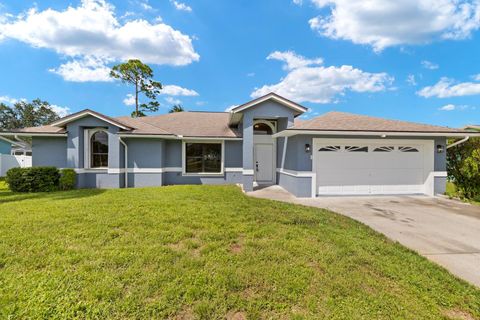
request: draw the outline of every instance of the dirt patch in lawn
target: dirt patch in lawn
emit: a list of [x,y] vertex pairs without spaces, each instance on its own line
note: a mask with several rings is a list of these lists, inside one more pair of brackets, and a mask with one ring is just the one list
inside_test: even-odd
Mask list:
[[451,309],[453,310],[448,310],[444,312],[444,315],[448,318],[454,320],[473,320],[477,319],[475,318],[469,313],[468,312],[456,309]]

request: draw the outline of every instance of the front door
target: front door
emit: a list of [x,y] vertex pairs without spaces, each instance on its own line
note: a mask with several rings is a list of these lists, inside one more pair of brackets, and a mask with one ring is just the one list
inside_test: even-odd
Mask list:
[[273,142],[267,143],[263,143],[259,142],[254,144],[254,167],[255,181],[259,184],[273,184],[274,182],[274,146]]

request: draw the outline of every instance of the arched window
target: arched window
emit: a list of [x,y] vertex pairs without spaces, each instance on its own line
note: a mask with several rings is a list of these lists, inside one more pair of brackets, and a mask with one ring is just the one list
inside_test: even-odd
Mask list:
[[273,133],[273,131],[272,126],[264,122],[258,122],[254,124],[254,134],[257,135],[272,135]]
[[90,162],[91,160],[90,167],[93,168],[104,168],[108,167],[108,134],[104,131],[97,131],[91,135],[90,142],[91,157]]

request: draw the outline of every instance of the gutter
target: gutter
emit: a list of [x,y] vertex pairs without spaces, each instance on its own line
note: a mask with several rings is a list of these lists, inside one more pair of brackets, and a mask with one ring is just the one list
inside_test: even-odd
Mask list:
[[303,135],[309,135],[340,136],[377,136],[382,138],[393,137],[399,137],[397,136],[405,137],[409,136],[422,137],[465,137],[466,135],[480,137],[480,132],[476,133],[472,132],[406,132],[395,131],[393,132],[379,131],[345,131],[311,130],[287,129],[277,133],[272,136],[275,138],[288,136]]
[[128,188],[128,148],[127,144],[123,141],[121,137],[119,137],[119,141],[124,147],[124,152],[125,170],[125,188]]
[[468,141],[470,137],[471,136],[464,136],[466,137],[462,139],[449,145],[447,145],[446,149],[448,150],[449,148],[459,145]]

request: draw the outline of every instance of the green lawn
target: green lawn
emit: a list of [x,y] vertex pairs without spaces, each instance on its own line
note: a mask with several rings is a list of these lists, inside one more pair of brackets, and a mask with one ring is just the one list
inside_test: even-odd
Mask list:
[[303,319],[320,318],[389,319],[480,319],[480,291],[451,275],[443,269],[355,221],[327,211],[246,197],[238,188],[230,186],[176,186],[158,188],[106,190],[82,190],[44,194],[13,194],[4,189],[0,189],[0,318],[27,319],[70,319],[74,318],[119,319],[173,318],[180,319],[264,318]]

